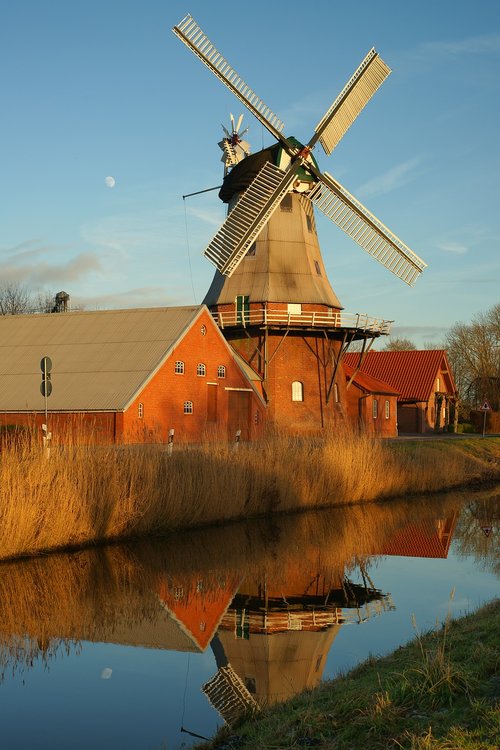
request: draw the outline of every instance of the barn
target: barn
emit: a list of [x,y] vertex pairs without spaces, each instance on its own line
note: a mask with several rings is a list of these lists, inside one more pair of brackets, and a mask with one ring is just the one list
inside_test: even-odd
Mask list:
[[96,441],[120,443],[165,442],[173,429],[175,442],[197,442],[215,435],[233,440],[238,431],[242,439],[253,439],[263,428],[265,403],[247,366],[230,347],[205,306],[194,306],[21,315],[0,317],[0,344],[2,351],[0,366],[0,426],[41,426],[45,421],[45,399],[41,392],[41,359],[48,356],[52,363],[51,376],[52,392],[47,399],[49,428],[55,439],[69,431]]
[[391,385],[398,392],[397,417],[399,433],[422,433],[446,431],[457,414],[458,394],[445,350],[404,350],[400,351],[369,351],[362,359],[359,366],[360,355],[356,353],[347,353],[345,360],[347,365],[355,368],[359,368],[359,372],[379,379]]

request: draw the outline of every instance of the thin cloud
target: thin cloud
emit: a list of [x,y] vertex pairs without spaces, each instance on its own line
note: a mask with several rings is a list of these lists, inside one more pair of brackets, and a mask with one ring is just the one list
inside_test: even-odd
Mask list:
[[388,193],[408,183],[415,178],[417,169],[422,161],[422,157],[415,157],[393,167],[383,174],[371,179],[365,183],[356,191],[358,195],[365,197],[372,197]]
[[21,283],[36,287],[47,284],[61,284],[79,281],[90,273],[103,270],[99,257],[95,253],[87,252],[79,254],[65,263],[56,262],[16,263],[11,260],[7,263],[0,263],[0,276],[5,283]]
[[469,249],[466,245],[454,242],[442,242],[437,244],[437,247],[441,250],[445,252],[454,254],[463,255],[467,253]]
[[417,54],[421,55],[427,59],[431,57],[435,58],[440,57],[462,57],[468,55],[496,55],[500,53],[500,33],[491,34],[469,37],[463,39],[451,41],[440,41],[426,42],[420,45],[416,50]]

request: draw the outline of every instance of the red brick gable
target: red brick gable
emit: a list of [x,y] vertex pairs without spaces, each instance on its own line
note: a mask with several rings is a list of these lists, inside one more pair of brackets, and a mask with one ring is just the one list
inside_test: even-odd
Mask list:
[[[446,355],[445,350],[408,350],[406,351],[370,351],[364,356],[361,372],[390,384],[399,394],[399,400],[406,401],[428,401],[432,396],[436,379],[441,374],[445,375],[447,380],[447,391],[454,394],[456,389]],[[345,364],[352,367],[357,367],[360,357],[360,353],[348,353],[345,358]]]

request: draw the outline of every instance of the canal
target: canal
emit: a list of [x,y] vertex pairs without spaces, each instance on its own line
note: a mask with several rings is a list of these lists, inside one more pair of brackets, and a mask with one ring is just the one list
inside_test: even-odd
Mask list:
[[446,618],[470,612],[498,595],[500,567],[499,490],[477,494],[455,494],[377,504],[356,505],[319,512],[224,526],[138,542],[0,564],[0,744],[10,750],[89,750],[161,750],[189,747],[198,741],[195,735],[209,737],[225,722],[233,722],[243,711],[283,700],[355,666],[369,656],[385,654],[415,636],[415,628],[425,632]]

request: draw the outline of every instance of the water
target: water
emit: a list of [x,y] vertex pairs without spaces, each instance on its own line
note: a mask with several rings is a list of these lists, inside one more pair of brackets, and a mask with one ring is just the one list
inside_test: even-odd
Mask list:
[[480,495],[441,496],[424,500],[360,506],[176,535],[169,538],[0,565],[0,747],[19,750],[99,749],[114,750],[163,750],[190,746],[197,741],[193,733],[208,737],[245,707],[275,702],[349,669],[371,654],[385,654],[415,635],[412,619],[424,631],[446,618],[471,611],[499,594],[499,491]]

